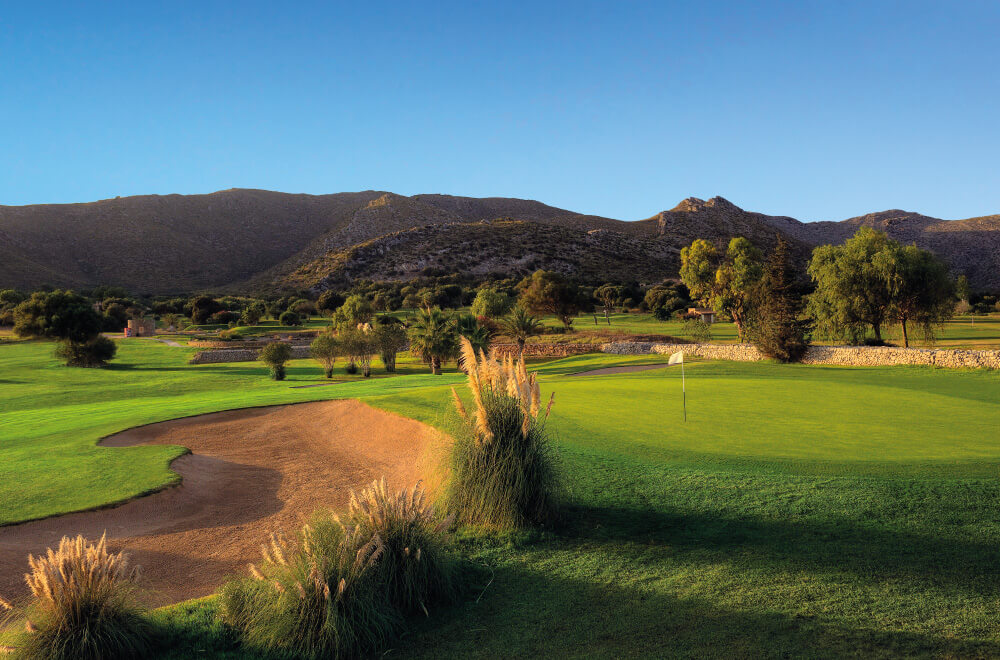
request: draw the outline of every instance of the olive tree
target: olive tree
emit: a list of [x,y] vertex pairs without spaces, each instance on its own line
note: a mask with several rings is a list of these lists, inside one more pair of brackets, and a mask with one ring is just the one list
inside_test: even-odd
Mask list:
[[264,346],[259,355],[259,360],[267,365],[269,368],[272,379],[280,381],[285,379],[286,375],[285,364],[291,358],[292,350],[289,344],[281,342],[271,342]]
[[320,335],[310,344],[310,353],[314,360],[315,360],[323,366],[325,378],[332,378],[334,368],[336,360],[340,353],[341,348],[337,339],[330,335]]
[[681,277],[693,297],[728,315],[733,321],[737,329],[739,341],[743,342],[752,319],[756,290],[763,274],[763,264],[761,252],[746,238],[736,237],[731,239],[724,255],[720,255],[712,244],[702,239],[695,240],[690,246],[681,250]]

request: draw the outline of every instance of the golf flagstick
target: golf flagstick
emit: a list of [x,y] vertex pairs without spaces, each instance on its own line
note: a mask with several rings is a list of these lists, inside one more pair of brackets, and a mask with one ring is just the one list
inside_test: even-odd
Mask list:
[[686,423],[686,385],[684,369],[683,351],[678,351],[670,356],[668,362],[668,366],[680,363],[682,370],[682,391],[683,413],[683,418]]

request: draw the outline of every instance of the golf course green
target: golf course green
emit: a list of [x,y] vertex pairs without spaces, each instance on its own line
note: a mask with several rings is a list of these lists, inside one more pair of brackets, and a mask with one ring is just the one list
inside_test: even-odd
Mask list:
[[[685,364],[688,422],[682,422],[680,370],[676,367],[609,375],[580,374],[603,367],[663,362],[664,356],[587,355],[536,364],[544,396],[556,392],[551,424],[564,477],[565,504],[562,522],[547,531],[498,535],[469,529],[459,533],[461,551],[479,567],[479,587],[465,601],[419,622],[393,649],[392,657],[757,657],[1000,656],[1000,373],[912,367],[864,368],[694,361]],[[133,426],[219,410],[334,398],[355,398],[447,430],[452,426],[451,387],[463,380],[454,370],[432,377],[421,363],[401,359],[397,376],[366,379],[338,375],[335,386],[295,388],[325,381],[317,364],[303,360],[290,362],[287,382],[268,381],[266,367],[253,363],[188,366],[192,350],[138,338],[119,343],[119,356],[108,369],[71,369],[58,364],[47,341],[0,345],[0,525],[116,503],[160,488],[175,480],[168,463],[185,449],[151,445],[124,449],[97,447],[98,438]],[[162,657],[248,657],[214,619],[212,598],[165,607],[156,614],[171,639]]]

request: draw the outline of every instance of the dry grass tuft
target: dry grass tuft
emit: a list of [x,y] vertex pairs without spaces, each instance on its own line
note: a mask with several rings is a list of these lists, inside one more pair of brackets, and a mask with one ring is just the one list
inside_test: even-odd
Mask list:
[[376,582],[374,569],[383,555],[384,545],[380,537],[363,533],[344,524],[334,516],[325,513],[301,529],[295,541],[276,535],[262,549],[260,564],[250,566],[250,578],[229,582],[222,590],[221,613],[223,620],[240,631],[246,645],[260,651],[310,658],[367,656],[384,647],[398,631],[401,620]]
[[449,505],[467,522],[495,527],[508,528],[547,522],[555,513],[555,497],[558,487],[554,461],[545,426],[555,398],[552,394],[543,413],[540,388],[535,373],[527,374],[523,359],[510,356],[502,360],[475,353],[470,343],[463,338],[461,351],[469,389],[474,405],[472,413],[468,413],[457,392],[452,389],[456,409],[468,432],[456,438],[453,448],[447,495]]
[[364,536],[377,536],[383,541],[385,558],[376,568],[379,583],[384,585],[391,603],[405,613],[421,611],[428,615],[428,608],[432,603],[453,600],[459,591],[457,575],[458,563],[450,549],[447,531],[453,519],[438,520],[421,484],[417,484],[411,489],[390,491],[383,477],[358,493],[351,493],[346,523]]
[[[17,640],[17,657],[26,658],[65,659],[132,658],[145,657],[149,652],[151,629],[133,598],[139,572],[137,568],[131,568],[126,553],[109,553],[105,535],[95,544],[80,536],[73,539],[64,536],[56,550],[50,548],[44,556],[28,558],[30,570],[24,577],[35,600],[29,608],[24,632]],[[11,604],[4,601],[4,609],[11,609]]]

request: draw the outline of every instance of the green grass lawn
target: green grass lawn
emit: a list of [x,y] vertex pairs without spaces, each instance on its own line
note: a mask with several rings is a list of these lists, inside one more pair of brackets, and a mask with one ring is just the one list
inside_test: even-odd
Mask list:
[[[557,392],[551,422],[566,483],[565,520],[559,527],[539,533],[494,536],[465,530],[460,539],[464,553],[482,569],[478,588],[462,603],[417,622],[391,653],[391,657],[978,657],[1000,656],[1000,373],[901,367],[876,369],[698,361],[686,364],[689,422],[681,422],[680,373],[677,367],[610,376],[579,376],[572,373],[611,365],[662,362],[663,356],[585,355],[538,365],[545,391]],[[318,367],[304,361],[292,364],[289,383],[272,383],[257,364],[189,366],[183,363],[191,351],[134,339],[123,343],[117,368],[91,371],[61,368],[50,357],[52,345],[32,342],[0,346],[0,503],[7,522],[119,499],[162,484],[170,478],[166,463],[178,451],[163,447],[108,449],[93,446],[99,436],[142,423],[213,410],[346,395],[448,429],[450,387],[461,377],[416,375],[422,368],[407,363],[407,375],[300,390],[288,386],[321,379]],[[169,607],[156,613],[172,640],[162,657],[247,657],[213,620],[213,599]]]

